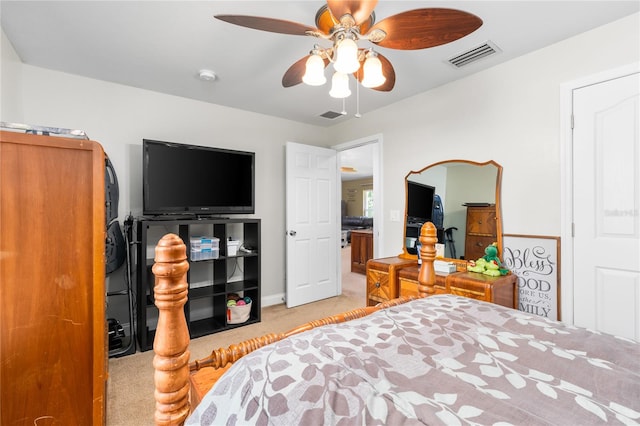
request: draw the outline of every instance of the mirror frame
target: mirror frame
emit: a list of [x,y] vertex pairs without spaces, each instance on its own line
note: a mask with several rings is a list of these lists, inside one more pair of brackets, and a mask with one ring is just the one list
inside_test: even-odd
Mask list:
[[[428,169],[437,166],[450,163],[463,163],[481,167],[491,165],[495,166],[497,170],[496,177],[495,202],[496,212],[496,229],[498,249],[498,254],[501,260],[503,259],[503,237],[502,224],[501,201],[501,184],[503,167],[492,159],[483,163],[470,160],[456,159],[451,160],[445,160],[428,165],[421,169],[416,171],[410,171],[405,177],[404,186],[405,184],[405,203],[403,229],[403,243],[402,252],[399,256],[400,258],[417,260],[417,255],[408,253],[405,242],[406,240],[407,216],[407,184],[408,180],[411,175],[419,174]],[[453,262],[457,265],[458,270],[466,270],[466,266],[468,259],[455,259],[444,257],[439,258],[440,259]]]

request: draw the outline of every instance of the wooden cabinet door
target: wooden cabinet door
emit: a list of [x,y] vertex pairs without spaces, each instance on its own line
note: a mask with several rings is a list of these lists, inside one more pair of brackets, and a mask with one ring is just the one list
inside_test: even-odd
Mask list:
[[396,297],[396,290],[390,286],[394,281],[390,281],[388,272],[369,269],[367,271],[367,286],[368,304],[369,306],[392,299]]
[[495,236],[497,227],[495,206],[491,206],[487,207],[469,207],[467,214],[467,234],[478,235]]
[[103,151],[98,143],[87,140],[32,135],[0,131],[0,281],[3,287],[0,302],[0,346],[2,350],[2,362],[0,366],[0,425],[31,424],[99,425],[105,422],[105,396],[107,361],[105,307],[105,163]]

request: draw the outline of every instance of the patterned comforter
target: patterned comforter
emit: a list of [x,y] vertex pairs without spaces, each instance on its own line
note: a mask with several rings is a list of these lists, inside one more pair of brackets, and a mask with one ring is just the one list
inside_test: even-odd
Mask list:
[[185,424],[217,425],[236,424],[310,425],[491,424],[553,425],[576,424],[583,425],[609,423],[640,424],[640,343],[580,328],[571,327],[536,316],[471,299],[448,295],[442,295],[417,300],[377,312],[367,317],[340,324],[321,327],[264,347],[242,358],[217,382]]

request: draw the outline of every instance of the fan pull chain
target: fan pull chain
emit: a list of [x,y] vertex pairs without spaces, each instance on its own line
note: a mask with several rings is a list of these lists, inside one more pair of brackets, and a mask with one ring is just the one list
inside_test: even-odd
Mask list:
[[357,118],[361,118],[362,116],[360,113],[360,108],[359,110],[360,104],[359,96],[360,78],[360,74],[361,70],[359,68],[358,73],[358,77],[356,80],[356,110],[355,117]]

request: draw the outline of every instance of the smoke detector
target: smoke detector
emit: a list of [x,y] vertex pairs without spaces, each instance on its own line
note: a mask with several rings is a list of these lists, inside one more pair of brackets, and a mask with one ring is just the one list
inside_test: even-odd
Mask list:
[[204,69],[200,70],[198,75],[201,80],[206,81],[212,81],[216,79],[216,75],[213,71]]

